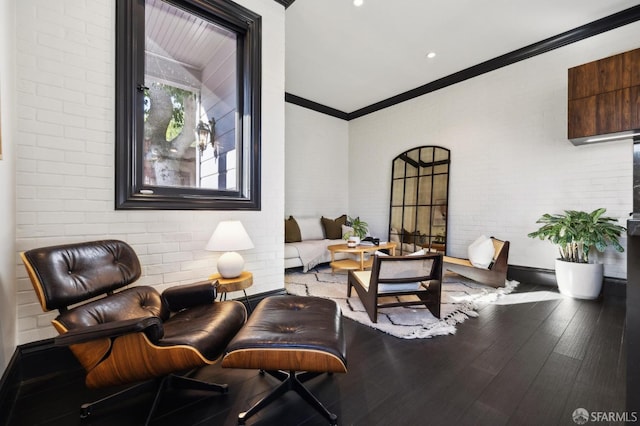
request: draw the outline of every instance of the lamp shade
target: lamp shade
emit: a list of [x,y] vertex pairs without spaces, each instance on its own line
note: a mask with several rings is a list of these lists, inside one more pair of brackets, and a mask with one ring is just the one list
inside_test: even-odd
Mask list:
[[206,246],[205,249],[209,251],[220,251],[225,252],[230,251],[245,250],[255,248],[249,236],[240,221],[233,220],[231,221],[221,221],[217,226]]
[[240,221],[221,221],[218,225],[208,242],[205,249],[211,251],[221,251],[226,252],[218,258],[217,267],[218,271],[223,278],[234,278],[240,275],[244,267],[244,260],[241,255],[235,252],[237,250],[244,250],[253,248],[254,246],[246,231]]

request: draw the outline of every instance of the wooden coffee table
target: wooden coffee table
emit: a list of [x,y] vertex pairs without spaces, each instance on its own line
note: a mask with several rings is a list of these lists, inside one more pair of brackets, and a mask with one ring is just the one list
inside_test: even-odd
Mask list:
[[[346,244],[341,244],[331,245],[327,247],[331,254],[331,260],[330,265],[333,273],[337,270],[363,270],[372,266],[372,259],[365,260],[365,253],[372,253],[376,251],[386,249],[390,250],[391,255],[395,255],[396,243],[392,242],[381,243],[378,245],[364,245],[360,244],[355,247],[350,247]],[[335,260],[335,253],[349,253],[358,255],[359,260],[351,259]]]

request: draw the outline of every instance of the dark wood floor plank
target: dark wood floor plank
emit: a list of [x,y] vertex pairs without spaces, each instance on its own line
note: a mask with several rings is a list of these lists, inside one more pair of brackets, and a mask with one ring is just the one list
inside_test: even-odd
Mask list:
[[498,374],[528,339],[537,326],[532,324],[527,326],[522,326],[510,324],[505,324],[503,331],[492,345],[477,358],[472,364],[477,368],[483,369],[492,374]]
[[456,425],[471,426],[497,426],[506,425],[509,419],[501,412],[479,401],[475,401],[472,405],[456,423]]
[[554,309],[541,325],[544,332],[556,335],[558,338],[562,336],[580,308],[581,302],[575,300],[567,297],[564,297],[558,301],[558,303]]
[[440,425],[444,425],[459,424],[469,408],[478,398],[481,393],[489,384],[495,376],[483,370],[478,369],[472,366],[469,366],[463,369],[444,386],[439,391],[436,397],[429,398],[424,405],[425,412],[429,413],[429,424]]
[[555,353],[551,353],[544,365],[520,402],[516,410],[510,417],[509,424],[515,426],[532,426],[558,424],[567,424],[570,418],[563,417],[564,408],[571,389],[566,384],[574,382],[580,365],[580,360]]
[[624,331],[620,326],[621,318],[619,314],[611,314],[612,306],[602,306],[603,313],[596,324],[592,324],[592,335],[582,363],[573,385],[571,394],[565,408],[565,416],[569,415],[578,407],[584,408],[590,411],[612,411],[623,412],[625,408],[624,394],[626,387],[625,361],[620,355],[623,351],[624,342],[623,337]]
[[534,332],[531,337],[496,376],[479,397],[478,400],[509,417],[511,416],[537,376],[542,369],[557,342],[558,338],[543,332]]
[[602,304],[594,301],[572,301],[572,303],[579,303],[579,307],[563,334],[554,351],[559,354],[572,357],[580,360],[584,359],[594,327],[599,317]]

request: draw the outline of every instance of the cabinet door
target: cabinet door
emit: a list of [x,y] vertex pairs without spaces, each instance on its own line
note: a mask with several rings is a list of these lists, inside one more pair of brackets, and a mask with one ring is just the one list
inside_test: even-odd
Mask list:
[[605,134],[623,131],[631,129],[630,89],[617,90],[601,94],[596,97],[596,130],[597,134]]
[[591,97],[582,98],[568,101],[568,138],[573,139],[596,135],[596,96],[589,96]]
[[596,61],[576,67],[570,68],[568,71],[568,100],[572,100],[584,98],[596,95],[598,92],[598,69]]
[[630,66],[631,64],[624,60],[625,58],[624,54],[617,55],[602,59],[597,61],[598,75],[597,86],[598,90],[598,94],[610,92],[629,87],[630,85]]
[[640,85],[640,49],[636,49],[625,53],[625,67],[629,69],[629,86],[633,87]]
[[640,129],[640,85],[636,85],[630,89],[630,127],[634,129]]

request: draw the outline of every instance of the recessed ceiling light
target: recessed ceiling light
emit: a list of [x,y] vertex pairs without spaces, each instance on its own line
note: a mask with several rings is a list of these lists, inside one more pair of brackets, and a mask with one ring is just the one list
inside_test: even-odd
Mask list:
[[436,53],[434,52],[430,52],[425,56],[430,59],[431,59],[435,57],[436,55]]
[[354,0],[353,3],[354,5],[358,7],[363,5],[364,1],[365,0]]

